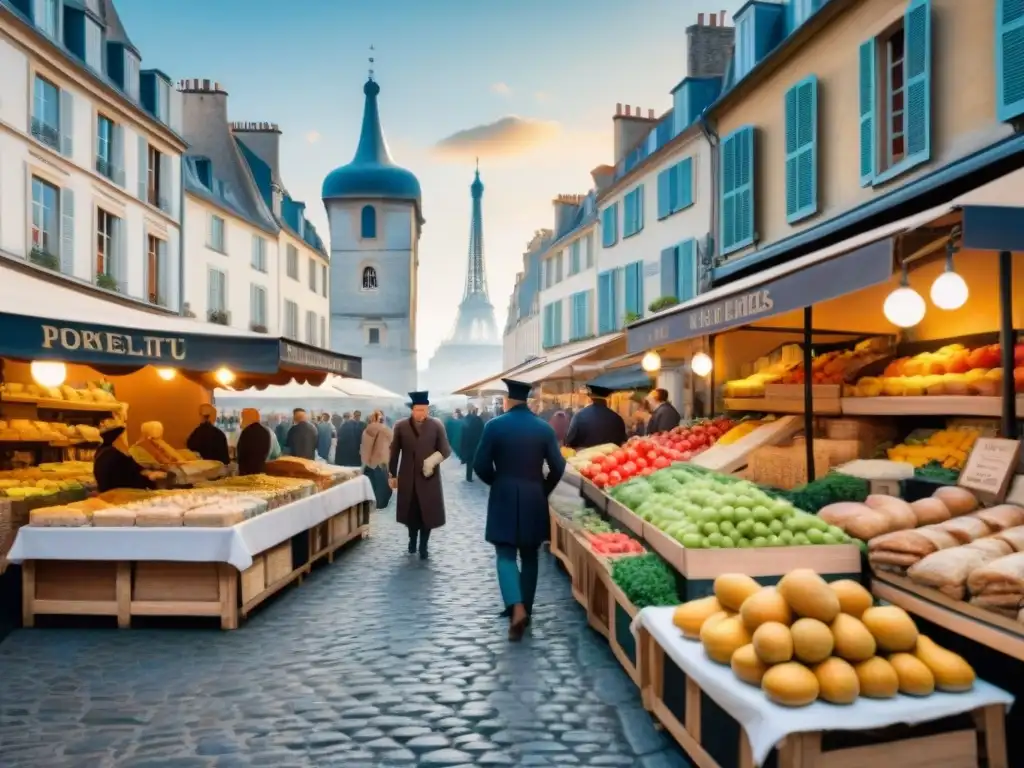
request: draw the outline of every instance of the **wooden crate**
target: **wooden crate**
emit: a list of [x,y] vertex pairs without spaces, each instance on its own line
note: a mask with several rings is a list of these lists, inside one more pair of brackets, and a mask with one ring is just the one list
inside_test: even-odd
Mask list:
[[339,543],[347,539],[353,528],[353,521],[354,515],[351,510],[346,510],[330,519],[330,539],[331,543]]
[[592,506],[602,513],[606,512],[609,497],[599,488],[589,480],[585,478],[581,478],[581,496]]
[[258,555],[253,560],[253,564],[240,574],[241,602],[247,604],[263,592],[267,585],[266,578],[266,562],[264,556]]
[[586,605],[588,622],[589,626],[607,639],[610,639],[610,627],[612,614],[610,597],[611,575],[606,562],[588,550],[589,557],[587,567],[587,594]]
[[557,512],[549,508],[550,528],[550,533],[549,550],[563,566],[571,579],[572,569],[572,561],[569,557],[565,549],[566,545],[566,534],[565,521]]
[[609,573],[608,584],[609,606],[609,643],[613,653],[635,684],[640,685],[639,663],[637,642],[631,631],[632,622],[638,611],[611,578]]
[[571,587],[573,596],[582,607],[587,608],[587,590],[589,574],[589,561],[592,557],[588,545],[584,539],[574,532],[567,531],[566,539],[567,545],[567,554],[572,563],[571,578]]
[[272,585],[288,577],[294,571],[292,545],[290,539],[268,550],[264,553],[266,564],[266,581],[268,585]]
[[[764,765],[776,768],[868,768],[976,768],[979,764],[979,742],[983,745],[988,768],[1008,768],[1003,706],[989,706],[974,711],[972,719],[952,718],[938,722],[868,731],[837,731],[801,733],[789,736],[769,756]],[[642,697],[645,706],[673,737],[698,768],[753,768],[751,750],[745,733],[739,723],[676,666],[648,631],[640,629],[642,662],[640,666]]]

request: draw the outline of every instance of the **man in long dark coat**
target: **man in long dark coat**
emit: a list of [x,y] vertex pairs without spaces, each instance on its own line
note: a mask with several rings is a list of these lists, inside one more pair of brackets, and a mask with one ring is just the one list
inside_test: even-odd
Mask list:
[[608,407],[607,400],[613,391],[597,386],[589,387],[592,403],[579,411],[572,420],[565,441],[566,446],[575,449],[582,449],[607,444],[623,445],[627,438],[625,423],[620,415]]
[[212,404],[204,403],[199,410],[201,421],[188,437],[186,443],[186,447],[206,460],[218,461],[225,465],[230,463],[228,440],[224,432],[215,425],[217,418],[217,410]]
[[452,453],[442,422],[429,416],[429,400],[427,392],[410,392],[411,417],[396,422],[390,451],[389,474],[391,488],[397,488],[397,522],[407,526],[409,533],[408,553],[416,553],[418,544],[419,557],[425,561],[428,557],[428,543],[431,531],[445,525],[445,511],[442,482],[438,467]]
[[532,413],[526,405],[532,385],[505,379],[509,394],[505,413],[486,423],[474,460],[475,471],[482,481],[491,486],[489,494],[485,538],[496,550],[499,586],[509,620],[509,640],[520,640],[529,621],[536,591],[538,574],[538,550],[550,533],[548,498],[563,476],[566,465],[552,427]]
[[310,460],[315,459],[318,436],[315,426],[308,421],[307,412],[302,408],[294,408],[293,413],[293,426],[289,429],[285,447],[290,455]]
[[463,423],[463,415],[460,409],[456,409],[452,415],[445,419],[444,424],[446,432],[449,442],[459,460],[465,463],[466,459],[461,449],[461,435]]
[[267,460],[270,456],[272,448],[272,432],[260,422],[260,415],[258,410],[253,408],[245,408],[241,414],[241,424],[242,428],[236,448],[238,475],[246,475],[259,474],[265,472]]
[[361,419],[361,413],[357,411],[350,418],[343,422],[338,432],[338,443],[335,454],[335,463],[340,466],[353,467],[361,467],[360,449],[362,436],[365,426]]
[[470,405],[467,416],[463,419],[461,439],[461,453],[462,459],[466,466],[466,482],[473,482],[474,459],[480,439],[484,429],[484,422],[478,413],[476,406]]

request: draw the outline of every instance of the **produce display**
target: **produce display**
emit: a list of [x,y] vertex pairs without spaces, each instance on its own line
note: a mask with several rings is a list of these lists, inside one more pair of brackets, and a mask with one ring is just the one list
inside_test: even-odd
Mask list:
[[85,425],[70,425],[58,422],[51,422],[23,419],[11,419],[6,421],[0,419],[0,441],[31,442],[44,442],[58,446],[68,446],[84,442],[101,443],[100,432],[96,427]]
[[816,514],[823,508],[835,503],[847,501],[862,502],[869,496],[869,483],[863,479],[833,471],[823,477],[792,490],[774,492],[777,496],[787,499],[800,510]]
[[[770,384],[803,384],[806,378],[803,363],[803,351],[799,345],[786,345],[780,349],[780,360],[774,363],[762,362],[756,372],[745,378],[726,382],[724,395],[729,398],[760,398],[765,396],[765,387]],[[884,338],[865,339],[852,349],[831,351],[816,356],[812,364],[811,379],[813,384],[842,384],[859,369],[880,358],[888,347],[888,343]]]
[[42,399],[65,401],[69,403],[98,403],[121,407],[111,392],[96,384],[90,384],[85,388],[74,388],[68,385],[57,387],[45,387],[32,383],[26,384],[7,382],[0,387],[0,394],[4,400],[15,402],[32,402]]
[[676,609],[673,619],[685,638],[701,642],[708,659],[731,667],[738,680],[760,687],[771,701],[784,706],[801,707],[819,700],[848,706],[861,697],[887,699],[902,695],[923,697],[936,691],[963,692],[974,688],[975,671],[964,659],[920,634],[912,618],[897,606],[874,606],[871,595],[857,582],[845,580],[829,584],[810,569],[798,569],[787,573],[775,587],[764,587],[745,574],[723,574],[714,580],[714,595],[682,604]]
[[342,467],[291,456],[285,456],[266,463],[266,473],[273,476],[311,480],[322,490],[347,481],[362,474],[361,469]]
[[844,531],[820,518],[797,509],[790,501],[776,497],[748,481],[683,464],[677,464],[646,477],[636,478],[611,490],[610,495],[639,516],[688,548],[758,547],[848,543],[852,540]]
[[[970,349],[960,344],[950,344],[934,352],[896,359],[888,365],[880,376],[860,378],[855,384],[846,388],[844,394],[849,397],[971,395],[997,396],[1001,394],[1002,371],[1001,366],[1001,346],[996,344]],[[1015,392],[1024,393],[1024,344],[1017,344],[1014,350],[1015,368],[1014,372]]]
[[901,444],[888,449],[886,453],[890,460],[909,463],[916,469],[936,464],[945,469],[961,470],[966,463],[969,454],[982,432],[980,428],[963,426],[939,430],[916,430],[906,437]]
[[32,468],[4,471],[0,472],[0,497],[8,497],[14,499],[22,499],[58,493],[62,491],[73,491],[88,490],[96,486],[93,474],[93,466],[91,462],[64,462],[43,464]]
[[577,511],[572,515],[571,522],[574,527],[584,533],[593,535],[615,533],[610,524],[600,516],[589,509],[584,508]]
[[675,574],[661,558],[654,554],[649,553],[640,555],[617,558],[611,564],[611,574],[614,582],[634,606],[638,609],[650,606],[671,606],[679,603]]
[[801,348],[797,345],[786,345],[779,350],[780,359],[776,362],[772,363],[766,359],[759,362],[757,369],[754,373],[742,379],[727,381],[724,389],[726,398],[755,398],[764,397],[766,385],[774,383],[779,383],[786,374],[801,363],[803,356]]
[[642,553],[646,551],[640,543],[624,533],[618,532],[606,532],[587,535],[587,539],[592,551],[596,554],[603,557],[636,554]]

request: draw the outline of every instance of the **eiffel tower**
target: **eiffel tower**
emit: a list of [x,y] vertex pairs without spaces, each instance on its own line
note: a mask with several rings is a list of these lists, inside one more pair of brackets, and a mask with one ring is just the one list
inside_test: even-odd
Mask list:
[[473,371],[480,370],[480,379],[500,369],[502,348],[493,306],[488,295],[483,246],[482,201],[484,188],[477,163],[474,179],[470,187],[472,206],[467,269],[465,287],[453,328],[430,360],[427,376],[431,390],[450,391],[473,380]]

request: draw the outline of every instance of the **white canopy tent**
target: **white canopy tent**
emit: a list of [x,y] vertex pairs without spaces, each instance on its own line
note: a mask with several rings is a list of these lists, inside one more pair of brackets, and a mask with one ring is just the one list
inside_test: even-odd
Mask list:
[[293,381],[285,385],[270,386],[262,390],[254,388],[238,391],[227,389],[215,389],[214,398],[216,403],[236,407],[264,404],[279,406],[290,404],[307,407],[326,408],[354,400],[379,402],[404,400],[402,396],[364,380],[330,376],[319,386],[298,383]]

